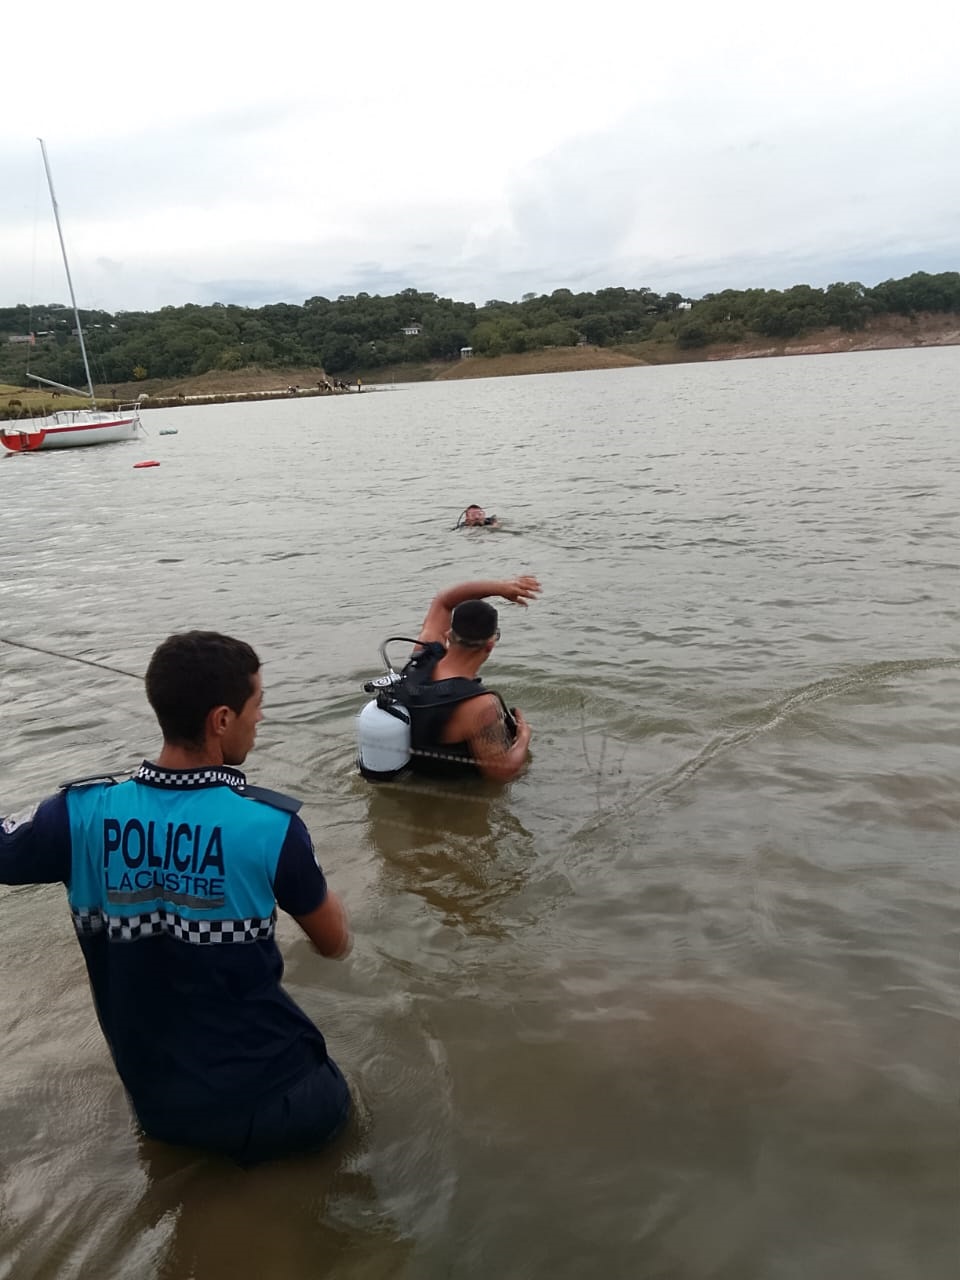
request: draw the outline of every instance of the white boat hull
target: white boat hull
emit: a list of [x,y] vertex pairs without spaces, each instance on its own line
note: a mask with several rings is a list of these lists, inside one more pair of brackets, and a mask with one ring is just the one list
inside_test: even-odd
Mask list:
[[0,426],[0,444],[14,452],[31,452],[41,450],[77,447],[137,439],[140,427],[139,414],[137,410],[108,413],[82,409],[60,411],[45,418],[26,421],[16,427],[11,424]]

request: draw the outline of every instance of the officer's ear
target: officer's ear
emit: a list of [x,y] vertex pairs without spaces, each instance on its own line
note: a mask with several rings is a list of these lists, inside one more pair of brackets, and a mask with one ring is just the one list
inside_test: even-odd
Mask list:
[[211,709],[207,714],[206,723],[208,733],[217,738],[222,737],[229,727],[234,713],[231,708],[225,705],[221,705]]

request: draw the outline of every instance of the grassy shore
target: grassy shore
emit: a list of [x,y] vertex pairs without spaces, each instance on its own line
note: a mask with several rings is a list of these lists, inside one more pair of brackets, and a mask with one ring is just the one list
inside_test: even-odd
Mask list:
[[[580,371],[693,362],[954,345],[960,345],[960,316],[939,314],[910,317],[881,316],[856,334],[830,329],[789,340],[775,341],[757,338],[734,344],[714,345],[683,351],[672,342],[644,342],[604,348],[592,346],[557,348],[489,358],[481,356],[454,362],[438,361],[351,372],[340,376],[347,383],[371,388],[398,383]],[[143,408],[290,397],[320,397],[324,373],[318,366],[301,368],[267,369],[255,368],[207,373],[180,379],[146,379],[97,388],[98,401],[104,409],[143,397]],[[27,418],[54,410],[85,406],[89,402],[64,395],[54,400],[46,389],[28,390],[0,384],[0,419]]]
[[[228,403],[238,401],[342,394],[337,391],[320,391],[325,381],[322,369],[310,368],[270,369],[253,368],[228,372],[216,372],[180,379],[148,379],[95,387],[98,408],[108,411],[137,401],[143,409],[205,403]],[[64,393],[54,398],[46,388],[21,388],[0,382],[0,420],[28,419],[56,411],[90,407],[89,399]]]

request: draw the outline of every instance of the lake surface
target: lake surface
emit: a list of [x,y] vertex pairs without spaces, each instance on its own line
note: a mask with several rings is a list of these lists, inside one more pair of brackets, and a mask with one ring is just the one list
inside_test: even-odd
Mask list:
[[[0,635],[137,674],[172,630],[215,627],[251,641],[264,660],[265,720],[246,770],[253,781],[301,796],[322,866],[351,911],[355,950],[344,964],[321,961],[288,919],[279,928],[290,991],[322,1028],[359,1101],[356,1123],[328,1154],[246,1171],[140,1138],[100,1036],[62,887],[0,888],[0,1279],[106,1277],[170,1280],[588,1277],[708,1280],[955,1280],[960,1254],[960,861],[959,348],[620,370],[382,389],[357,396],[153,411],[144,442],[0,460]],[[531,766],[513,785],[367,784],[354,773],[354,720],[384,636],[415,633],[434,591],[453,582],[534,572],[545,590],[529,610],[502,606],[502,638],[483,674],[534,726]],[[126,675],[0,644],[0,813],[25,808],[68,778],[134,766],[160,744],[140,683]],[[500,514],[502,530],[451,531],[468,502]]]

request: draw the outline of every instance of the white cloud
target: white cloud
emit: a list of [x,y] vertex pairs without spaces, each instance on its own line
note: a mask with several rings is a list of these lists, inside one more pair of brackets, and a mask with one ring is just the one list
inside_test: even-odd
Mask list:
[[[475,300],[555,287],[630,283],[694,293],[717,287],[870,276],[867,268],[955,270],[960,262],[959,95],[954,63],[960,25],[955,8],[923,0],[894,20],[861,0],[776,10],[756,0],[719,6],[699,0],[661,14],[607,0],[568,10],[493,1],[481,10],[429,1],[410,8],[378,0],[342,12],[283,0],[251,18],[181,0],[145,13],[109,0],[80,9],[60,3],[49,15],[52,36],[42,59],[7,59],[4,99],[19,106],[0,122],[0,305],[65,295],[33,135],[46,135],[81,303],[118,310],[215,299],[252,303],[412,285]],[[7,48],[33,47],[35,15],[8,14]]]

